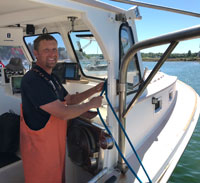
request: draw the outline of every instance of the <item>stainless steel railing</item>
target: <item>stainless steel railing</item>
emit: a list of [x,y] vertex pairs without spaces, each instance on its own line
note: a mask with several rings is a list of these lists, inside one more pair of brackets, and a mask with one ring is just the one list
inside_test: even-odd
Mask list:
[[[124,57],[122,61],[122,64],[120,69],[119,78],[119,87],[117,88],[120,88],[119,95],[119,118],[124,128],[126,127],[126,117],[128,113],[131,109],[137,102],[139,98],[148,85],[151,81],[155,75],[179,42],[200,37],[200,25],[193,27],[175,32],[164,35],[150,39],[142,41],[137,43],[132,46]],[[148,48],[156,46],[164,45],[165,44],[170,44],[150,74],[147,79],[143,82],[138,91],[130,103],[126,109],[126,89],[127,71],[129,63],[138,51]],[[119,133],[119,146],[123,154],[124,156],[125,154],[125,137],[122,130],[120,128]],[[118,162],[118,166],[121,170],[123,172],[125,171],[126,167],[122,158],[119,155]]]

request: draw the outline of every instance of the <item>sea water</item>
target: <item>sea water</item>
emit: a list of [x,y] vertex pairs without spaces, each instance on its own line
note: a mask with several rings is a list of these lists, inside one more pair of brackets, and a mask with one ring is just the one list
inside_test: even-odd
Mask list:
[[[169,183],[200,183],[200,117],[197,124],[197,125],[188,145],[187,146],[175,169],[170,178],[168,182]],[[174,75],[178,77],[178,79],[186,83],[196,90],[196,91],[200,96],[200,62],[166,62],[161,68],[160,70],[165,73],[170,75]],[[156,62],[145,62],[145,67],[151,69],[155,66]]]

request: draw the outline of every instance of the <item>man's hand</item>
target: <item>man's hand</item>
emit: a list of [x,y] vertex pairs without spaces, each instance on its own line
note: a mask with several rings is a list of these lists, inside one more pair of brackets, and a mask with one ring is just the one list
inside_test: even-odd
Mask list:
[[91,103],[89,104],[93,106],[90,108],[97,108],[101,106],[102,104],[102,102],[103,96],[98,96],[93,98],[92,98],[89,103]]

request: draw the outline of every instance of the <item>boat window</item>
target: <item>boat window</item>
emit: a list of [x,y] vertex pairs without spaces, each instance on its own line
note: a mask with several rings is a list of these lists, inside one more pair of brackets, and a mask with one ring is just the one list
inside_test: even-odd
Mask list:
[[88,77],[103,78],[101,79],[107,78],[107,68],[108,64],[107,60],[105,60],[101,50],[96,40],[92,34],[88,31],[84,31],[80,32],[72,32],[69,34],[70,40],[71,38],[72,45],[78,61],[79,61],[82,73],[86,76]]
[[[51,35],[57,40],[58,44],[58,54],[59,56],[58,61],[69,61],[69,59],[66,48],[65,47],[64,43],[60,34],[58,33],[50,33],[50,35]],[[28,36],[24,37],[24,40],[26,44],[28,49],[30,52],[33,59],[33,60],[37,60],[36,59],[33,52],[34,49],[33,48],[34,40],[40,35],[36,35],[32,36]]]
[[9,64],[12,59],[12,63],[14,59],[17,63],[21,64],[22,62],[22,64],[26,70],[29,69],[29,63],[26,58],[24,54],[23,49],[21,46],[0,46],[0,60],[2,64],[0,64],[0,67],[3,67]]
[[[141,79],[139,68],[138,60],[137,55],[133,57],[128,66],[127,77],[128,88],[128,92],[133,92],[137,90],[139,86],[139,83]],[[132,34],[131,28],[126,24],[124,24],[121,26],[120,33],[120,66],[124,55],[128,52],[129,48],[134,44],[134,40]]]

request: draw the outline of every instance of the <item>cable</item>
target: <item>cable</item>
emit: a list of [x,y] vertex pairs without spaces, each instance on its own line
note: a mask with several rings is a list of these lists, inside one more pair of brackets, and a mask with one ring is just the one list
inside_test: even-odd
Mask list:
[[[150,183],[152,183],[152,182],[145,169],[137,153],[128,136],[119,119],[115,112],[113,107],[108,97],[107,92],[107,81],[105,81],[103,90],[102,91],[100,95],[101,96],[105,93],[106,99],[114,115],[118,122],[118,123],[129,143],[129,144],[134,152],[134,153],[136,156],[146,175]],[[97,111],[100,118],[104,126],[108,132],[112,137],[115,143],[115,145],[120,155],[124,161],[127,165],[130,170],[138,180],[141,183],[142,183],[142,182],[137,175],[128,162],[122,153],[114,138],[113,137],[112,133],[111,132],[105,123],[105,121],[104,121],[98,108],[97,107]]]

